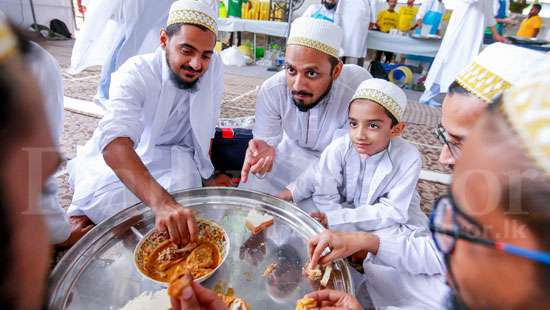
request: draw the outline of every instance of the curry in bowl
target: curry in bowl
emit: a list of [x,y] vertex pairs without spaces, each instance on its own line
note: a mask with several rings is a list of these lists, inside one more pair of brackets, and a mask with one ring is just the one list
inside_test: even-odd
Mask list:
[[210,277],[221,265],[225,259],[229,250],[229,239],[225,231],[217,224],[211,221],[201,219],[196,222],[199,230],[197,240],[189,243],[181,248],[170,241],[168,233],[158,231],[154,229],[145,235],[143,239],[139,242],[134,253],[135,257],[135,264],[138,270],[146,277],[166,285],[185,273],[192,275],[193,279],[199,282],[203,281]]

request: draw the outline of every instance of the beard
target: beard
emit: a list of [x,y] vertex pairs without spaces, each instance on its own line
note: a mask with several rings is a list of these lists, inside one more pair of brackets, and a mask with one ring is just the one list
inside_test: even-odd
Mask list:
[[324,7],[328,10],[332,10],[336,7],[337,3],[329,3],[325,1],[323,1],[321,2]]
[[[166,61],[168,65],[170,72],[169,76],[171,80],[178,89],[187,90],[194,89],[200,78],[196,78],[195,80],[191,81],[187,81],[183,79],[178,75],[177,75],[170,64],[169,59],[169,53],[167,49],[166,52]],[[189,66],[185,65],[180,65],[180,69],[192,71],[198,73],[202,72],[202,70],[198,71]]]
[[[306,112],[311,109],[318,105],[321,101],[323,101],[330,91],[333,83],[332,80],[329,86],[323,95],[316,101],[312,103],[306,104],[303,102],[296,100],[292,97],[292,100],[294,104],[298,109],[301,112]],[[292,91],[291,94],[294,95],[300,94],[301,95],[309,96],[313,96],[313,94],[302,91]]]

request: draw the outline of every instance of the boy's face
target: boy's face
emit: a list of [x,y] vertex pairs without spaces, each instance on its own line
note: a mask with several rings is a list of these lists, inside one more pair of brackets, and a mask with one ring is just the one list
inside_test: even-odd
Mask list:
[[399,135],[404,128],[404,124],[400,123],[392,127],[392,119],[386,114],[386,110],[380,105],[372,101],[365,99],[356,99],[351,104],[349,114],[349,127],[351,140],[355,148],[359,154],[372,156],[386,149],[391,139]]
[[397,1],[398,0],[388,0],[387,2],[390,10],[391,8],[392,10],[396,7]]

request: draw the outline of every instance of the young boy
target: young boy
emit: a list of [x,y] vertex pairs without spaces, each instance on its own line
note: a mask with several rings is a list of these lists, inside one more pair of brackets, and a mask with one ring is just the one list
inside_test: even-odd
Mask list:
[[398,27],[399,18],[399,14],[394,10],[397,4],[397,0],[387,0],[388,5],[388,9],[380,11],[378,14],[376,23],[378,28],[381,32],[386,32],[387,34],[390,30]]
[[[398,28],[399,18],[399,14],[394,10],[397,4],[397,0],[387,0],[388,5],[388,9],[382,11],[378,13],[376,25],[378,29],[382,32],[388,33],[392,29]],[[381,62],[382,52],[386,57],[385,63],[390,63],[393,57],[393,53],[389,52],[377,51],[375,59],[377,62]]]
[[399,10],[399,20],[397,28],[402,32],[409,32],[415,25],[415,19],[418,12],[418,8],[414,4],[415,0],[408,0],[406,6],[401,6]]
[[330,228],[342,231],[373,231],[399,224],[414,225],[418,227],[427,227],[427,219],[419,207],[419,198],[416,187],[422,163],[420,154],[417,149],[399,136],[405,128],[405,124],[400,121],[407,104],[406,95],[398,86],[381,79],[370,79],[363,82],[356,91],[349,108],[349,134],[334,140],[322,154],[318,163],[309,169],[285,190],[280,196],[289,198],[293,195],[294,201],[312,198],[316,208],[327,216]]
[[[334,231],[368,231],[386,240],[398,238],[411,238],[417,235],[428,235],[427,217],[421,212],[416,187],[421,168],[421,156],[415,147],[400,137],[405,127],[401,120],[407,104],[406,96],[402,89],[387,81],[379,79],[369,79],[360,84],[349,106],[349,134],[334,140],[323,152],[318,163],[312,166],[284,191],[278,196],[299,200],[311,197],[320,212],[312,215]],[[356,295],[365,295],[366,290],[375,308],[391,306],[430,309],[442,304],[446,291],[443,261],[438,259],[422,263],[430,266],[417,266],[416,271],[406,270],[394,265],[390,266],[384,263],[380,257],[369,254],[363,262],[365,274],[363,278],[353,274],[357,288]],[[401,256],[406,250],[390,242],[380,242],[378,253],[389,253],[393,256]],[[363,307],[370,301],[363,300]]]

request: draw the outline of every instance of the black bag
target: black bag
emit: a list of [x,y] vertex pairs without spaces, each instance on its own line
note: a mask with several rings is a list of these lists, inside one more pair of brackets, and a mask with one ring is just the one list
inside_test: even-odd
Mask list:
[[369,66],[369,71],[374,78],[378,78],[388,80],[388,76],[385,70],[383,65],[379,62],[375,61],[371,61],[370,65]]
[[72,35],[68,29],[64,22],[58,19],[52,19],[50,23],[50,30],[55,33],[60,35],[68,39],[72,38]]
[[216,128],[216,130],[211,149],[211,156],[212,162],[216,171],[240,171],[244,163],[245,156],[249,141],[253,138],[252,130],[240,128]]

